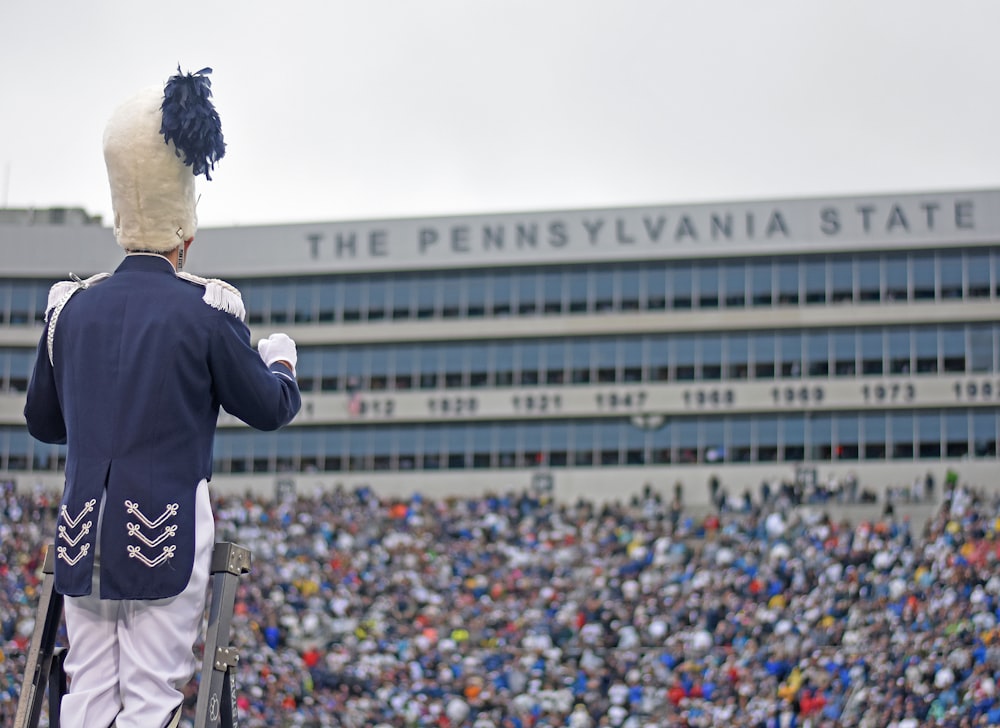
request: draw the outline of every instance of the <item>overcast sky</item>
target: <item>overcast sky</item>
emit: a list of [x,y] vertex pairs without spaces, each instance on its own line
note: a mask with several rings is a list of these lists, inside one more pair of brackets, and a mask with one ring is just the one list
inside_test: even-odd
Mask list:
[[655,204],[1000,187],[1000,3],[993,0],[723,0],[367,0],[307,2],[250,0],[37,2],[7,0],[0,15],[0,207],[80,206],[112,220],[100,140],[106,120],[116,105],[141,87],[164,82],[179,63],[186,72],[209,66],[228,151],[209,182],[199,181],[201,226],[593,208]]

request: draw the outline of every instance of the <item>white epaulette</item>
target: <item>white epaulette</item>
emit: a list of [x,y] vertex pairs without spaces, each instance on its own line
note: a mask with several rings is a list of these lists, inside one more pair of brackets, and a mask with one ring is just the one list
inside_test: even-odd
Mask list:
[[206,289],[203,297],[203,301],[214,308],[227,312],[241,320],[245,320],[246,312],[240,291],[234,286],[223,280],[214,278],[210,279],[205,278],[181,271],[176,276]]
[[110,277],[110,273],[105,272],[94,275],[86,279],[81,279],[74,274],[70,273],[72,280],[58,282],[51,286],[46,307],[45,320],[48,324],[47,339],[47,348],[50,364],[53,364],[53,352],[55,328],[62,310],[71,297],[77,292],[88,288]]

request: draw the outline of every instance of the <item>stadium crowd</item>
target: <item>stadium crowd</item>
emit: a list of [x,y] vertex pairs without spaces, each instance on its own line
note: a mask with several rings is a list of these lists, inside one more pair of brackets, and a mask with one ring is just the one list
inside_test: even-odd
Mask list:
[[[868,520],[834,521],[818,507],[795,507],[784,488],[697,517],[684,505],[680,488],[664,496],[648,488],[623,504],[559,503],[533,491],[457,499],[382,499],[366,488],[283,498],[228,497],[217,499],[218,538],[243,544],[253,552],[252,572],[240,580],[231,640],[241,653],[238,672],[240,724],[255,727],[618,728],[725,726],[764,728],[975,726],[1000,724],[1000,570],[1000,498],[955,483],[944,490],[927,526],[914,529],[906,518],[873,506]],[[35,614],[44,544],[53,536],[54,504],[51,494],[5,490],[0,508],[0,723],[11,724]],[[191,684],[187,720],[192,716],[197,687]]]

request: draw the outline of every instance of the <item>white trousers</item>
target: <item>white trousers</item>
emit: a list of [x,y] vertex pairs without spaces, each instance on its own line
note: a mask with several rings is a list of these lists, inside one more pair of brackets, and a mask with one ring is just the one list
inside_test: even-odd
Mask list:
[[65,598],[64,611],[69,644],[64,667],[71,684],[61,703],[61,728],[164,728],[183,699],[181,689],[191,680],[198,663],[192,650],[201,632],[215,534],[215,528],[207,482],[203,480],[198,487],[196,501],[196,535],[194,568],[188,585],[183,592],[173,598],[154,600],[100,600],[99,595],[99,566],[95,568],[94,589],[90,596]]

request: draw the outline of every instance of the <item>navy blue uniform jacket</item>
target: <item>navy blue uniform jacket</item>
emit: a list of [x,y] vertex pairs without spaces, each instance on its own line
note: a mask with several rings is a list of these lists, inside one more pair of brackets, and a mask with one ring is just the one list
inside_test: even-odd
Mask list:
[[179,594],[188,582],[193,563],[195,495],[200,480],[211,478],[213,440],[220,407],[256,429],[274,430],[290,422],[300,407],[299,389],[287,367],[276,363],[269,370],[250,341],[249,329],[238,316],[204,302],[205,287],[178,277],[169,261],[157,255],[128,255],[111,277],[73,294],[56,319],[51,365],[46,342],[50,320],[40,342],[24,412],[30,434],[43,442],[67,444],[66,482],[57,523],[55,573],[57,592],[72,596],[90,594],[101,500],[106,498],[100,542],[100,597],[115,599],[158,599]]

